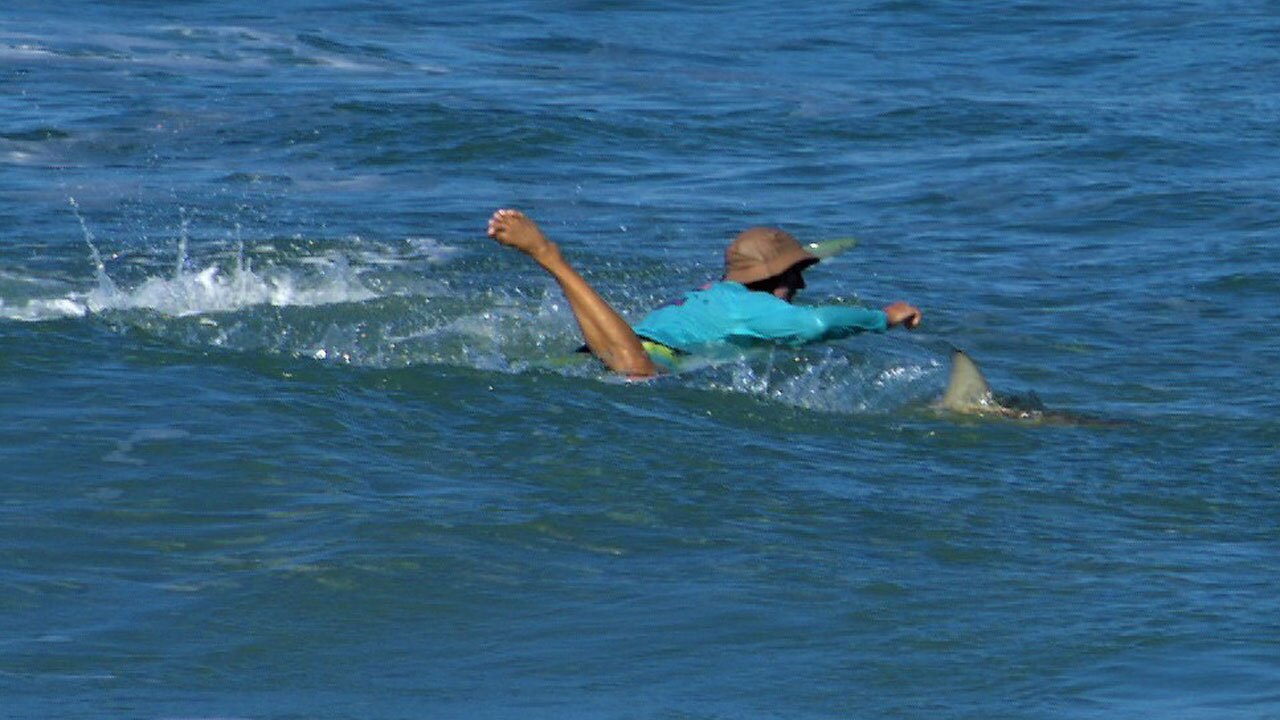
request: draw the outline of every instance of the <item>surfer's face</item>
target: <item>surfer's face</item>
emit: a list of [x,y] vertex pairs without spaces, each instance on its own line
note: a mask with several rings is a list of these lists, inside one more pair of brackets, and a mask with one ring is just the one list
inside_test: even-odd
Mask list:
[[746,287],[754,291],[769,293],[787,302],[791,302],[797,291],[806,287],[803,275],[804,264],[797,264],[780,274],[772,276],[756,282],[746,284]]
[[798,291],[805,288],[806,284],[801,270],[794,267],[785,272],[781,277],[777,287],[774,288],[773,294],[786,302],[791,302]]

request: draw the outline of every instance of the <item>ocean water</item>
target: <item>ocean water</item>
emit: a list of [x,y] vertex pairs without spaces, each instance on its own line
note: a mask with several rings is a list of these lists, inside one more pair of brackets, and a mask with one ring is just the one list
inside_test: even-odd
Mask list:
[[[976,2],[909,0],[821,3],[502,0],[488,3],[9,0],[0,18],[0,717],[13,718],[1280,718],[1280,342],[1280,4],[1273,2]],[[876,305],[905,298],[925,311],[922,329],[734,358],[648,383],[624,383],[570,352],[580,339],[556,287],[531,264],[482,236],[489,212],[510,205],[533,215],[602,294],[630,318],[716,276],[723,244],[743,226],[776,223],[806,240],[858,236],[859,248],[813,269],[798,302]],[[952,344],[970,352],[998,391],[1035,395],[1080,422],[1032,423],[935,413]]]

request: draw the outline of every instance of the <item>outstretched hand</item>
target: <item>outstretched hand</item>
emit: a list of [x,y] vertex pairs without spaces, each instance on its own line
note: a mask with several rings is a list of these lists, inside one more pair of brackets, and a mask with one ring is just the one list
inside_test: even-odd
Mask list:
[[542,233],[535,222],[518,210],[510,209],[499,209],[493,213],[488,222],[487,235],[503,245],[512,247],[541,262],[547,256],[555,253],[556,247]]
[[913,330],[919,325],[922,315],[919,309],[907,303],[899,301],[886,306],[883,310],[886,315],[888,327],[892,327],[900,324],[908,330]]

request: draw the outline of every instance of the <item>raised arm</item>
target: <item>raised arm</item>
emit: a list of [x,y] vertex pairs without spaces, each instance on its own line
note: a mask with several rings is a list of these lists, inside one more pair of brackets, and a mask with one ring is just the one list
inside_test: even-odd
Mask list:
[[487,235],[501,244],[515,248],[533,259],[557,281],[579,325],[588,348],[612,371],[632,377],[650,377],[658,371],[630,326],[566,261],[555,244],[546,238],[534,222],[518,210],[498,209],[488,221]]

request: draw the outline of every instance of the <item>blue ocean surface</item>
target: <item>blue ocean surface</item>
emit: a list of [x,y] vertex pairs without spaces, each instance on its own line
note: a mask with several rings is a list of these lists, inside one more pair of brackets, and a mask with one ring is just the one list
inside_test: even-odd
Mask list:
[[[1250,2],[866,0],[828,3],[496,0],[492,2],[7,0],[0,10],[0,710],[4,718],[1035,718],[1280,718],[1280,134],[1280,3]],[[722,359],[647,383],[624,382],[572,351],[582,340],[556,285],[526,258],[484,238],[485,219],[500,206],[532,215],[594,286],[629,320],[719,275],[723,245],[744,226],[780,225],[806,241],[857,236],[858,248],[811,269],[798,302],[874,306],[905,299],[924,309],[922,328]],[[1058,423],[939,413],[952,345],[967,350],[998,392],[1037,395]]]

